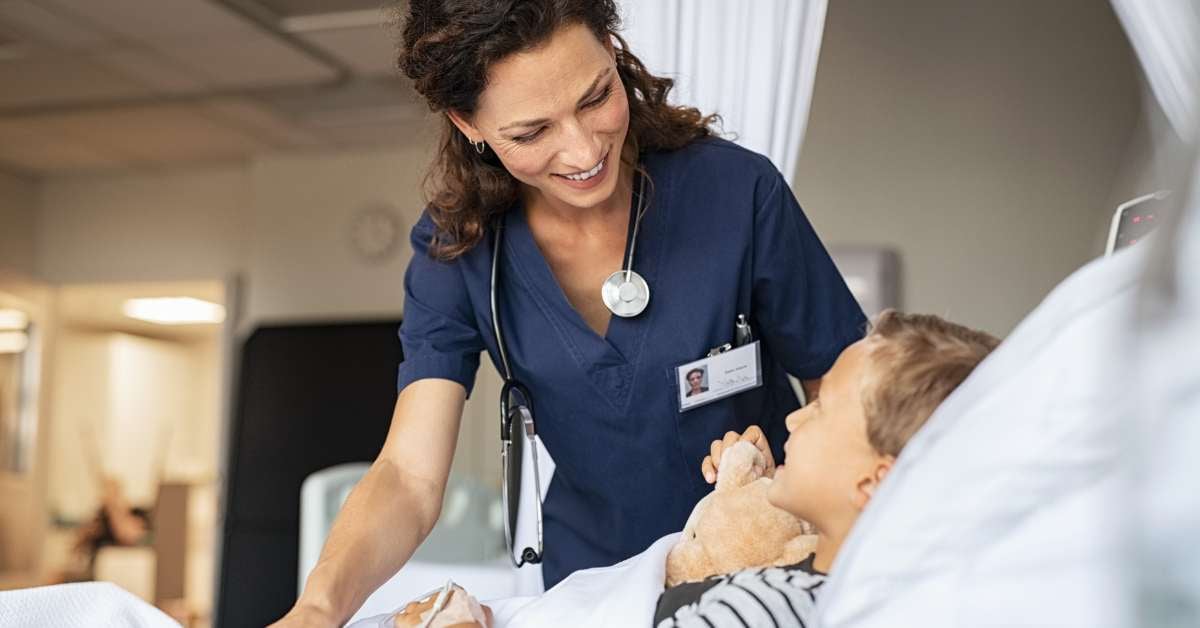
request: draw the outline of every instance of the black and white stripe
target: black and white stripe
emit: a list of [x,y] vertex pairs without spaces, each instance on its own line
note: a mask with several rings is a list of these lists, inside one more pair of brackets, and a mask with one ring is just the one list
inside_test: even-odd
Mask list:
[[[665,593],[660,605],[658,628],[760,628],[808,627],[813,620],[818,592],[825,580],[825,575],[811,571],[811,558],[797,566],[747,570],[730,575],[720,576],[698,583],[691,583],[692,592],[678,591],[672,600],[668,596],[680,586]],[[663,603],[676,604],[700,591],[698,598],[678,606],[671,615],[665,617]]]

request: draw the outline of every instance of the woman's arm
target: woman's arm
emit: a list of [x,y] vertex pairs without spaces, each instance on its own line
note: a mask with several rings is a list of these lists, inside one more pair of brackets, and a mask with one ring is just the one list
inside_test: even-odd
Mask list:
[[336,519],[319,558],[295,607],[273,627],[286,628],[341,626],[360,607],[369,595],[406,563],[437,521],[461,420],[466,391],[461,384],[443,379],[423,379],[406,386],[398,398],[384,447],[366,475],[353,490]]

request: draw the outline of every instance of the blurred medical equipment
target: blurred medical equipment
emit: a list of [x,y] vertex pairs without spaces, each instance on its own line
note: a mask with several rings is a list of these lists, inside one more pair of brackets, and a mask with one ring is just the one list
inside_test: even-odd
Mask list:
[[[504,555],[506,551],[501,529],[502,512],[498,492],[470,478],[452,474],[447,484],[442,513],[436,525],[407,564],[369,597],[350,621],[396,611],[402,600],[410,600],[451,578],[479,600],[510,597],[517,593],[517,573]],[[300,590],[316,562],[332,524],[347,496],[369,468],[368,463],[351,463],[337,466],[314,473],[305,480],[301,492],[300,558],[298,575]]]
[[900,300],[900,263],[899,254],[893,249],[882,246],[856,245],[831,245],[829,249],[829,253],[851,292],[867,316],[874,316],[885,309],[901,307]]
[[1166,216],[1160,202],[1170,198],[1171,192],[1167,190],[1161,190],[1143,195],[1120,204],[1113,215],[1107,240],[1105,255],[1111,255],[1117,250],[1136,243],[1147,235],[1163,222]]

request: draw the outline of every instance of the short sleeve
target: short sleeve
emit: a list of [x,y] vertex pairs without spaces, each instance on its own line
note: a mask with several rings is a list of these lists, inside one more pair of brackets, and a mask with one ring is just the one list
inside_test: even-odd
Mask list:
[[436,260],[429,255],[429,246],[434,233],[433,223],[426,213],[412,229],[411,238],[413,254],[405,275],[405,299],[402,323],[399,332],[403,353],[403,360],[399,367],[397,387],[401,391],[411,383],[420,379],[437,378],[455,381],[463,385],[469,397],[474,384],[481,352],[484,348],[482,338],[474,321],[473,311],[462,271],[456,263]]
[[790,374],[802,380],[816,379],[824,375],[844,348],[863,337],[867,320],[782,176],[776,171],[772,182],[761,186],[769,190],[756,204],[752,291],[753,305],[752,319],[758,324],[757,333],[771,348],[773,354]]

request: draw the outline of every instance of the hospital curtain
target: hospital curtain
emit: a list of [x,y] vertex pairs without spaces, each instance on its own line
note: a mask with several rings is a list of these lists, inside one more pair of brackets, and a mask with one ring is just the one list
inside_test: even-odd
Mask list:
[[1113,0],[1113,7],[1125,28],[1130,41],[1141,60],[1146,78],[1164,113],[1180,137],[1189,143],[1195,143],[1200,136],[1200,96],[1196,95],[1195,85],[1200,74],[1200,43],[1194,33],[1200,26],[1200,6],[1189,0]]
[[626,0],[622,1],[623,35],[633,51],[653,73],[677,80],[671,99],[673,103],[695,106],[705,113],[720,113],[727,137],[752,150],[767,155],[790,183],[794,175],[807,122],[828,0]]

